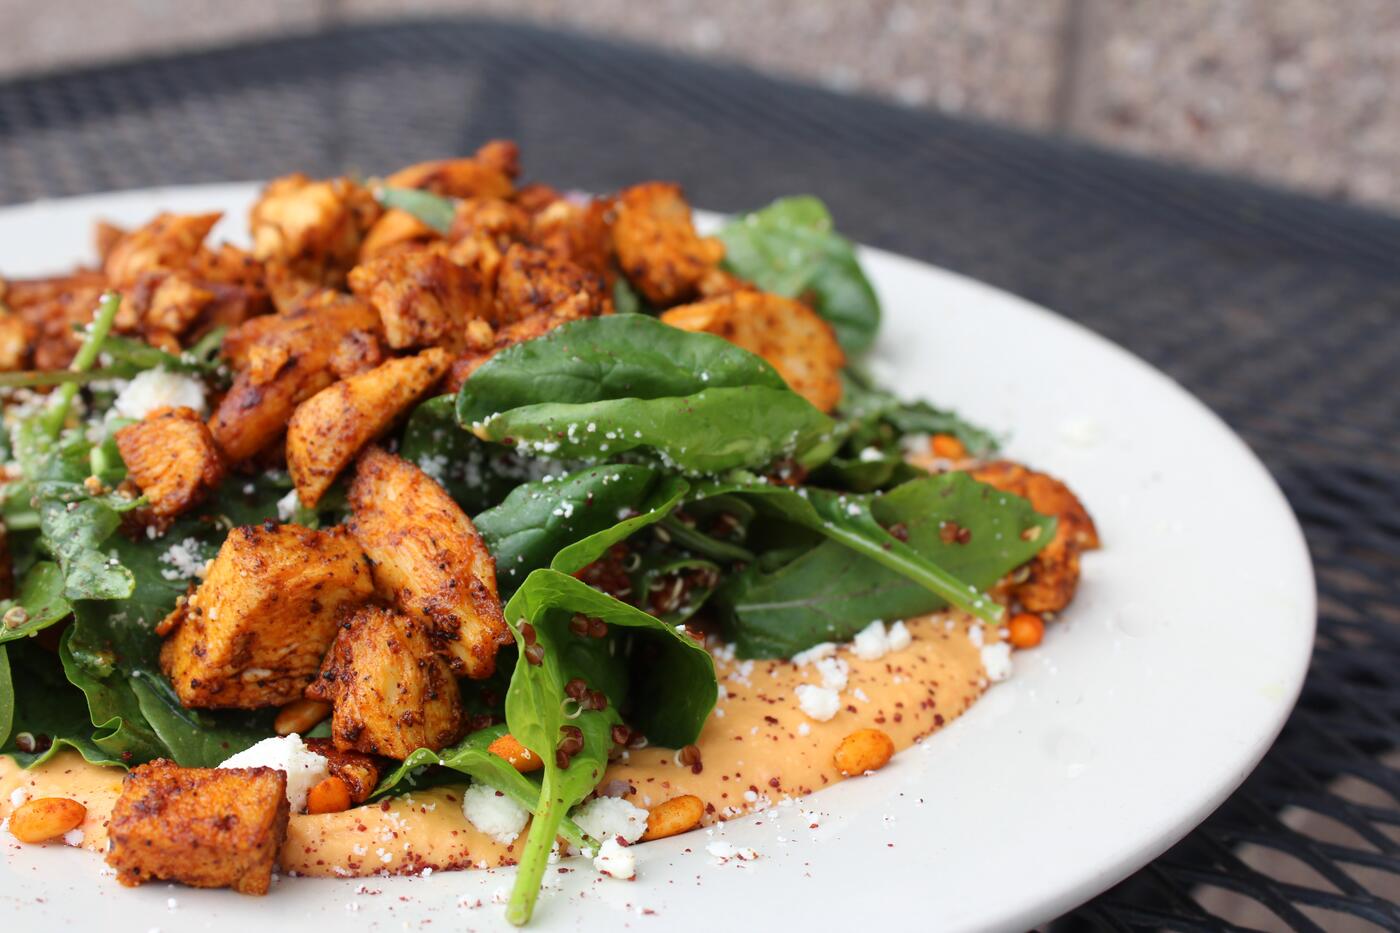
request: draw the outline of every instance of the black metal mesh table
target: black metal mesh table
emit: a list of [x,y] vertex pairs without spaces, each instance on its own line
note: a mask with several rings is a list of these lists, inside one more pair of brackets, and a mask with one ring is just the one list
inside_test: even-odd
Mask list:
[[1138,875],[1054,924],[1060,929],[1400,929],[1400,848],[1400,392],[1400,220],[1171,169],[1062,142],[930,115],[608,43],[476,20],[386,25],[0,84],[0,203],[154,184],[261,178],[292,170],[377,172],[422,158],[467,151],[491,135],[519,139],[532,175],[584,189],[605,190],[645,177],[678,178],[696,203],[719,209],[749,208],[786,191],[820,193],[852,237],[958,270],[1058,310],[1131,349],[1175,377],[1225,417],[1268,463],[1304,524],[1318,572],[1322,613],[1316,654],[1299,707],[1260,769],[1205,825]]

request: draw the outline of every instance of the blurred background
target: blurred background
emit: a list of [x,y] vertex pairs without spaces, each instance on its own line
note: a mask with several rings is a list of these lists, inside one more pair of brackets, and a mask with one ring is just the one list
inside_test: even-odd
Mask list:
[[472,13],[553,25],[662,47],[705,59],[729,61],[847,91],[878,95],[901,103],[1054,134],[1394,211],[1400,210],[1400,94],[1387,93],[1400,83],[1400,3],[1395,0],[755,0],[517,0],[58,0],[0,0],[0,80],[149,54],[171,53],[273,35],[304,33],[377,18]]

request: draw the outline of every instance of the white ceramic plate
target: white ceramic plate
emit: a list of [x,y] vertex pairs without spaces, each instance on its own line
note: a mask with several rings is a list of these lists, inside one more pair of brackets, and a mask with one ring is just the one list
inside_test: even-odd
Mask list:
[[[871,778],[841,783],[807,803],[827,815],[816,832],[767,814],[725,825],[723,838],[761,853],[757,862],[714,865],[695,834],[644,846],[635,884],[600,880],[589,870],[564,875],[564,890],[543,896],[535,929],[595,929],[626,922],[640,930],[813,929],[1021,930],[1054,917],[1124,878],[1182,837],[1237,787],[1271,744],[1296,699],[1311,652],[1315,615],[1313,573],[1300,529],[1273,480],[1242,442],[1212,413],[1163,375],[1100,337],[1020,299],[950,273],[877,250],[862,255],[887,312],[874,360],[882,380],[909,396],[929,398],[1010,435],[1007,454],[1066,478],[1097,520],[1106,548],[1085,558],[1079,597],[1039,650],[1016,654],[1014,679],[996,686],[969,713]],[[511,871],[441,873],[428,877],[336,881],[284,878],[265,900],[156,884],[128,891],[99,876],[96,856],[62,847],[10,847],[0,856],[0,905],[8,928],[92,927],[111,931],[311,929],[323,924],[444,929],[505,926],[491,894],[510,885]],[[132,225],[160,209],[229,211],[215,237],[241,240],[252,187],[228,185],[134,192],[37,204],[0,211],[0,271],[10,277],[51,272],[89,258],[90,223],[97,216]],[[488,906],[461,909],[463,895]]]

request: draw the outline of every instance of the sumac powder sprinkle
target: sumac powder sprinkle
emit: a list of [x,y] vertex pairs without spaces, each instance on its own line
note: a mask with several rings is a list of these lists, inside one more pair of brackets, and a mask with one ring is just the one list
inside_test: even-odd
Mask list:
[[544,656],[544,649],[542,645],[536,644],[529,644],[524,652],[524,656],[529,663],[537,666],[542,664]]

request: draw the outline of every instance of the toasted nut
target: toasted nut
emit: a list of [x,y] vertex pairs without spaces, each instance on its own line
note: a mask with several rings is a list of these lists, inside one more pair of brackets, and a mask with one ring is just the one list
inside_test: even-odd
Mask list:
[[291,702],[282,707],[274,721],[274,730],[280,736],[285,736],[293,733],[302,734],[308,731],[327,718],[333,710],[330,703],[307,699],[299,699]]
[[893,740],[880,729],[866,728],[857,730],[844,738],[834,754],[834,762],[840,773],[847,776],[859,775],[880,769],[889,762],[895,751]]
[[954,435],[941,433],[932,435],[930,439],[930,449],[934,456],[950,460],[959,460],[967,458],[968,451],[961,441]]
[[509,734],[504,734],[492,742],[488,747],[488,751],[506,760],[521,773],[528,773],[543,767],[543,760],[525,747]]
[[351,802],[350,789],[340,777],[328,776],[309,789],[307,796],[307,813],[312,814],[335,813],[349,809]]
[[1010,620],[1008,627],[1008,639],[1015,648],[1021,649],[1032,648],[1040,644],[1044,636],[1045,624],[1042,617],[1036,614],[1028,613],[1019,613]]
[[11,833],[23,843],[38,843],[59,837],[81,825],[86,817],[86,808],[75,800],[59,797],[32,799],[16,809],[11,815],[9,828]]
[[647,828],[641,839],[644,841],[668,837],[691,830],[700,825],[705,806],[699,797],[691,795],[682,795],[670,799],[651,809],[647,819]]

